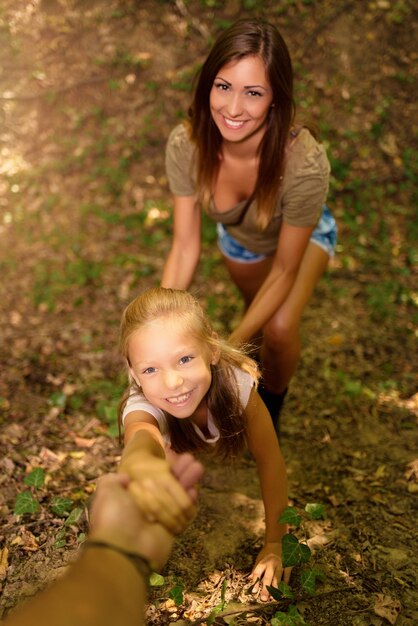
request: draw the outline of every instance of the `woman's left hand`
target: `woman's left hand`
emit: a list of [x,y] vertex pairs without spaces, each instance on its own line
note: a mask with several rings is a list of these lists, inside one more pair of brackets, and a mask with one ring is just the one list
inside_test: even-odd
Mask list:
[[273,543],[266,543],[258,555],[255,566],[251,574],[251,580],[254,586],[252,591],[255,595],[261,589],[260,600],[267,601],[270,596],[266,586],[277,587],[282,580],[287,584],[289,581],[291,568],[283,568],[282,564],[281,549],[281,542]]

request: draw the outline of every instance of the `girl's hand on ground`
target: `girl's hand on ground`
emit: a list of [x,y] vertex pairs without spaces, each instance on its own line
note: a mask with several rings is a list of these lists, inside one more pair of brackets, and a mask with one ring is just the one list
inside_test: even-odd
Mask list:
[[291,569],[289,568],[284,569],[282,565],[281,550],[281,542],[275,543],[267,543],[262,549],[257,557],[256,564],[251,574],[251,580],[254,586],[252,592],[257,595],[261,587],[260,600],[267,601],[270,596],[266,586],[277,587],[282,580],[287,584],[289,581]]

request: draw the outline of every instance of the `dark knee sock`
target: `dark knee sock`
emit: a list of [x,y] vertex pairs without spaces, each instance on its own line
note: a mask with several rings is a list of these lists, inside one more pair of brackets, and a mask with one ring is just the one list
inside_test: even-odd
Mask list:
[[282,392],[278,394],[270,391],[265,388],[263,384],[260,384],[258,388],[259,394],[266,406],[271,416],[275,430],[278,436],[280,436],[280,415],[283,405],[286,396],[288,391],[288,387]]

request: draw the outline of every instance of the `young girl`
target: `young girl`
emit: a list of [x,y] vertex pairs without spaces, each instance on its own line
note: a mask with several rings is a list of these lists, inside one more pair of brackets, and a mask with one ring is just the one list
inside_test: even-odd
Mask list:
[[[165,455],[184,452],[207,453],[223,458],[236,457],[247,445],[257,464],[265,510],[266,529],[264,546],[258,556],[252,575],[255,593],[260,589],[257,580],[261,581],[261,599],[268,600],[267,585],[277,585],[283,577],[287,580],[289,572],[283,570],[281,562],[281,540],[286,531],[286,526],[277,522],[287,503],[287,481],[284,460],[268,413],[256,390],[258,374],[256,364],[240,350],[229,345],[216,335],[198,302],[188,292],[162,288],[154,288],[137,297],[124,311],[121,324],[121,350],[128,366],[131,384],[121,407],[121,420],[124,430],[125,447],[119,469],[130,475],[142,489],[139,500],[140,506],[149,519],[156,519],[175,532],[184,524],[181,501]],[[173,500],[166,506],[167,498],[158,503],[158,493],[173,493]],[[152,496],[147,499],[147,490]]]
[[218,225],[218,243],[231,278],[242,293],[246,309],[244,316],[230,338],[234,344],[247,343],[258,336],[263,376],[260,392],[278,429],[278,415],[290,380],[296,368],[300,352],[299,328],[301,316],[316,284],[327,265],[336,243],[336,224],[325,204],[330,170],[325,150],[307,128],[294,123],[293,77],[290,56],[284,40],[273,25],[257,19],[241,19],[219,36],[199,73],[188,120],[174,129],[169,137],[166,152],[166,168],[174,205],[174,226],[172,246],[163,270],[162,287],[189,289],[200,255],[200,227],[202,207]]

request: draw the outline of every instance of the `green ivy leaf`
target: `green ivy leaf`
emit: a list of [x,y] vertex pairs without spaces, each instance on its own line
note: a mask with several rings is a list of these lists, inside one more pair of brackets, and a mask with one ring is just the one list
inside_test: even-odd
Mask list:
[[288,615],[292,617],[293,620],[295,620],[295,624],[303,626],[304,625],[306,625],[306,623],[296,607],[297,606],[291,605],[288,610]]
[[69,514],[70,511],[73,504],[72,500],[68,498],[56,496],[51,499],[51,508],[54,513],[59,516],[63,517]]
[[68,517],[65,521],[65,526],[74,525],[72,524],[77,524],[83,512],[83,509],[76,507],[71,512]]
[[153,572],[150,577],[149,582],[150,586],[153,587],[160,587],[164,585],[165,581],[164,577],[159,574],[155,572]]
[[108,423],[117,422],[118,416],[118,408],[117,404],[110,404],[103,402],[98,403],[99,411],[99,416],[104,419]]
[[305,544],[300,543],[293,534],[289,533],[282,538],[282,561],[283,567],[292,567],[309,561],[311,554],[309,547]]
[[325,508],[323,504],[315,503],[308,503],[305,507],[305,511],[307,512],[311,519],[316,520],[321,519],[325,519],[326,515],[325,512]]
[[206,619],[206,622],[207,626],[212,626],[214,623],[218,615],[222,610],[220,605],[216,605],[213,609],[209,615]]
[[35,499],[30,491],[26,491],[17,495],[15,502],[14,511],[14,515],[32,514],[38,511],[40,506],[37,500]]
[[306,623],[303,618],[298,611],[296,607],[292,605],[289,609],[287,613],[280,611],[276,613],[270,622],[271,626],[306,626]]
[[108,436],[111,438],[115,438],[119,436],[119,428],[117,424],[113,424],[109,426],[106,432],[107,436]]
[[169,597],[174,601],[176,606],[179,606],[183,604],[184,599],[183,595],[184,587],[181,583],[177,583],[170,591],[169,593]]
[[301,583],[304,590],[311,595],[315,594],[316,588],[316,582],[318,577],[319,579],[323,575],[321,571],[315,568],[311,568],[313,569],[306,570],[301,573]]
[[286,613],[280,611],[275,614],[275,615],[270,622],[271,626],[296,626],[294,621],[291,616],[290,616]]
[[61,408],[64,408],[67,400],[67,397],[63,392],[59,391],[54,391],[50,396],[48,400],[48,403],[53,406]]
[[278,588],[282,593],[284,598],[290,599],[294,599],[294,594],[290,587],[287,583],[284,583],[283,581],[279,583]]
[[283,598],[292,599],[294,598],[294,594],[291,589],[290,586],[282,581],[279,583],[278,587],[268,586],[267,585],[267,589],[273,598],[278,601],[282,600]]
[[292,526],[297,527],[299,526],[302,520],[301,516],[297,512],[297,510],[293,507],[288,506],[279,517],[279,523],[286,523]]
[[39,488],[44,485],[45,479],[45,470],[39,467],[32,470],[24,479],[24,483],[35,488]]
[[66,546],[66,535],[65,528],[62,528],[57,532],[55,541],[53,545],[54,548],[61,548]]
[[283,595],[279,589],[275,587],[268,585],[266,587],[268,591],[273,598],[274,600],[279,601],[283,598]]

